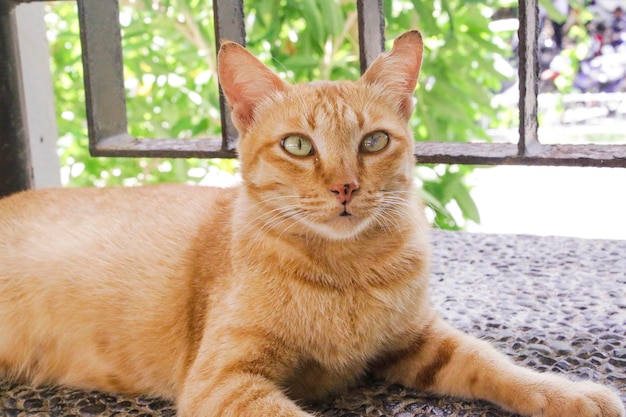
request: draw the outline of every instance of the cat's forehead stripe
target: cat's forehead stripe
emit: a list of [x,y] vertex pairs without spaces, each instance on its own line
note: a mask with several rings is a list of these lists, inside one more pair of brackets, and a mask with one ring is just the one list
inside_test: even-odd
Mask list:
[[348,103],[354,102],[348,97],[349,93],[344,86],[328,83],[320,84],[311,84],[310,96],[302,100],[304,121],[307,127],[313,132],[319,132],[323,129],[326,132],[333,132],[337,134],[345,134],[349,131],[355,128],[362,129],[365,123],[365,118],[360,109],[357,109],[352,105]]

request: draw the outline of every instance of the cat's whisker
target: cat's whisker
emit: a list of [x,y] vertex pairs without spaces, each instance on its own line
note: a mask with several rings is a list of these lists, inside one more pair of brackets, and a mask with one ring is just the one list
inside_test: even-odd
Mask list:
[[[289,229],[299,222],[301,222],[301,215],[307,212],[298,205],[288,205],[275,208],[268,212],[264,212],[249,222],[249,224],[261,220],[262,224],[255,233],[255,239],[260,237],[264,233],[273,229],[279,229],[281,225],[291,220],[293,223],[285,229],[281,231],[280,237]],[[267,218],[268,214],[272,215],[268,218]]]
[[264,228],[271,219],[278,215],[284,210],[284,206],[279,206],[269,211],[265,210],[265,209],[270,203],[278,200],[291,199],[298,199],[303,197],[297,196],[279,196],[271,198],[264,201],[260,201],[255,204],[252,208],[258,208],[260,212],[257,216],[249,220],[241,229],[243,231],[247,230],[251,226],[267,215],[273,215],[270,219],[262,222],[261,228]]
[[262,200],[255,203],[253,207],[262,206],[264,207],[274,202],[279,200],[294,199],[301,199],[305,198],[304,196],[296,195],[279,195],[281,196],[267,197]]
[[[403,240],[404,238],[400,225],[398,220],[393,215],[399,212],[395,207],[391,206],[386,206],[384,209],[378,210],[374,212],[374,219],[380,227],[384,229],[387,233],[392,234],[392,225],[399,232]],[[390,216],[389,213],[390,211],[392,215]]]
[[[279,239],[280,238],[290,229],[296,225],[300,223],[300,224],[304,224],[305,222],[304,221],[306,217],[307,216],[303,217],[300,215],[304,214],[308,214],[305,210],[301,210],[294,213],[295,220],[290,226],[282,230],[281,234],[279,235]],[[308,233],[308,229],[307,227],[307,231]]]
[[[281,223],[287,221],[283,214],[283,208],[277,208],[264,214],[257,217],[256,220],[261,220],[261,224],[257,229],[254,234],[254,241],[262,240],[264,234],[276,227]],[[267,213],[272,215],[268,218],[262,218],[267,217]]]
[[414,193],[410,190],[396,190],[392,191],[386,190],[381,192],[382,196],[381,199],[380,210],[375,212],[375,217],[379,225],[389,231],[389,223],[391,223],[398,232],[402,235],[402,227],[400,223],[401,219],[408,219],[411,224],[420,224],[416,208],[416,206],[411,205],[411,199],[406,199]]

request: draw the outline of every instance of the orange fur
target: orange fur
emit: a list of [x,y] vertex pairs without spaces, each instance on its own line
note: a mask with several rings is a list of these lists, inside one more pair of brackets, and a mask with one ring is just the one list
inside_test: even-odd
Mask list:
[[[591,383],[576,383],[516,367],[486,344],[450,328],[432,311],[427,294],[429,250],[426,224],[413,184],[412,136],[407,122],[412,110],[412,97],[422,58],[422,42],[418,32],[409,32],[397,39],[392,50],[379,58],[359,81],[288,85],[237,44],[224,42],[219,57],[220,78],[239,132],[243,185],[226,190],[174,185],[127,189],[68,189],[25,192],[0,201],[0,371],[8,377],[133,393],[144,392],[176,399],[181,416],[307,417],[293,399],[322,397],[353,382],[370,370],[392,381],[439,393],[490,400],[508,409],[528,415],[583,417],[622,417],[625,411],[617,396],[608,389]],[[296,136],[295,150],[311,145],[311,151],[298,157],[280,146],[288,136]],[[389,142],[369,149],[364,141],[375,131]]]

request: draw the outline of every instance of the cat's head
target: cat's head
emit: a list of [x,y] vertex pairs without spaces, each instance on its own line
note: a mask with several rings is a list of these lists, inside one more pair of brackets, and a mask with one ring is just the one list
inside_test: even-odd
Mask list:
[[220,82],[232,112],[232,119],[240,135],[238,147],[244,190],[267,227],[288,233],[311,234],[334,240],[352,238],[373,227],[388,230],[398,227],[400,218],[409,210],[416,210],[412,190],[413,156],[413,139],[408,124],[413,108],[413,93],[421,65],[423,48],[420,32],[412,31],[397,38],[391,51],[378,57],[358,81],[320,82],[291,85],[287,83],[238,44],[227,42],[223,43],[218,57]]

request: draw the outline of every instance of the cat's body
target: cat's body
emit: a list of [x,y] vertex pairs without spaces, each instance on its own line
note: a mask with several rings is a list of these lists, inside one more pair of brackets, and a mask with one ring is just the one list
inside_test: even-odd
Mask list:
[[[15,203],[16,215],[1,217],[2,230],[22,216],[25,220],[9,240],[5,235],[0,244],[0,262],[1,266],[0,292],[5,297],[10,294],[10,303],[0,301],[0,365],[10,370],[9,375],[31,379],[38,383],[53,381],[76,386],[94,386],[104,390],[147,392],[172,396],[182,377],[190,348],[189,326],[193,289],[191,265],[194,241],[204,222],[217,213],[205,209],[214,205],[219,194],[210,189],[173,186],[136,188],[131,194],[120,188],[46,190],[18,195],[5,203]],[[7,204],[3,204],[0,213],[4,214]],[[60,250],[69,256],[59,257]],[[151,208],[156,202],[158,210]]]
[[392,51],[377,60],[359,82],[323,83],[288,86],[239,46],[225,43],[220,54],[220,78],[240,134],[243,186],[226,190],[172,185],[131,189],[29,191],[0,201],[0,372],[8,377],[133,393],[146,392],[176,399],[181,416],[308,417],[291,399],[322,397],[371,372],[392,381],[439,393],[487,399],[519,413],[549,417],[623,417],[623,405],[609,389],[590,383],[576,383],[516,367],[486,344],[452,329],[439,319],[427,300],[429,246],[426,225],[412,182],[412,138],[407,122],[412,110],[411,97],[421,62],[421,39],[415,31],[398,38]]

